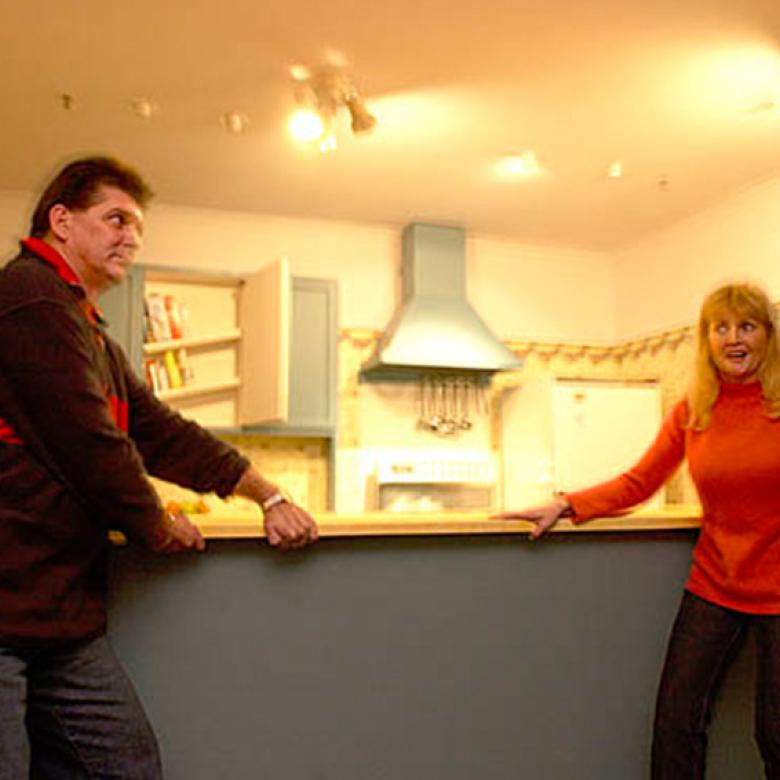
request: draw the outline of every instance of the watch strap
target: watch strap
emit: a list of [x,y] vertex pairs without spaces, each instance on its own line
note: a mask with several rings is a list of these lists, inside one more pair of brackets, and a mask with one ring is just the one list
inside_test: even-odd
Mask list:
[[287,502],[287,499],[279,492],[275,492],[260,503],[261,508],[264,513],[268,512],[272,508],[280,503]]

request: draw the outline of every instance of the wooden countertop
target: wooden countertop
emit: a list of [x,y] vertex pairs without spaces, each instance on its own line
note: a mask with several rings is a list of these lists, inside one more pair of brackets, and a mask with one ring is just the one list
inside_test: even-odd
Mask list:
[[[392,513],[387,511],[357,514],[320,513],[316,515],[321,537],[484,534],[527,534],[533,525],[527,521],[491,520],[485,513],[475,512]],[[576,526],[569,520],[560,520],[553,529],[554,533],[635,532],[697,529],[700,524],[700,508],[696,506],[671,506],[661,509],[643,509],[617,517],[595,519]],[[253,513],[248,511],[191,515],[191,519],[197,524],[207,539],[264,538],[259,510]]]

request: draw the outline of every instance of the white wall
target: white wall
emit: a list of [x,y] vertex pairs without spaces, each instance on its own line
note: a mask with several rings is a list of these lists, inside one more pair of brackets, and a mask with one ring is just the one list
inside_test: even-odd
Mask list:
[[[154,204],[147,213],[146,242],[140,260],[149,263],[248,272],[281,255],[288,256],[294,274],[338,279],[340,285],[341,327],[384,330],[398,301],[401,227],[299,219]],[[614,339],[612,267],[609,255],[535,246],[512,241],[473,236],[467,241],[467,284],[469,298],[487,323],[502,338],[598,342],[610,342]],[[5,245],[4,257],[8,257],[26,228],[34,198],[26,193],[0,193],[0,229]]]
[[19,191],[6,191],[0,190],[0,265],[4,262],[18,250],[18,241],[27,235],[30,220],[35,204],[35,200],[31,194]]
[[347,327],[382,329],[393,312],[395,275],[400,245],[395,230],[384,226],[370,226],[321,220],[307,220],[154,204],[147,214],[146,239],[142,260],[149,263],[228,270],[238,273],[249,272],[282,255],[289,257],[292,273],[296,275],[338,279],[340,287],[341,325]]
[[[248,271],[280,255],[288,256],[294,274],[338,279],[340,286],[341,326],[384,330],[397,304],[400,286],[401,227],[371,226],[320,220],[308,220],[160,205],[149,210],[145,261],[207,267],[227,267],[236,271]],[[502,338],[607,341],[614,337],[612,265],[608,255],[574,250],[542,248],[515,242],[474,236],[467,242],[467,287],[470,300],[491,328]]]
[[551,247],[543,247],[507,240],[476,237],[467,243],[467,285],[471,302],[492,329],[504,339],[558,342],[582,342],[590,344],[613,343],[615,338],[614,270],[612,258],[606,253]]
[[[503,339],[608,343],[642,336],[694,322],[703,294],[724,280],[747,277],[764,284],[774,299],[780,299],[780,176],[742,191],[731,199],[610,254],[541,246],[471,234],[467,241],[467,285],[469,299],[496,334]],[[341,327],[384,329],[397,303],[401,227],[299,219],[154,204],[147,215],[146,245],[140,259],[150,263],[247,272],[280,255],[288,255],[294,274],[334,278],[341,284]],[[25,234],[35,198],[30,192],[0,191],[0,250],[4,259],[14,253],[18,239]]]
[[706,293],[726,280],[746,279],[763,284],[773,299],[780,299],[780,176],[746,189],[728,200],[648,237],[615,253],[615,291],[616,309],[615,328],[619,341],[696,321],[700,303]]

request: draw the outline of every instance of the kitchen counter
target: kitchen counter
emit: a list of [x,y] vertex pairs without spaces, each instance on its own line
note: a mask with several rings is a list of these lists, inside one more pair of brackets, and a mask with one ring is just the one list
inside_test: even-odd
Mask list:
[[[267,777],[354,780],[380,776],[407,780],[539,777],[592,779],[647,777],[647,732],[663,649],[689,568],[695,537],[696,528],[698,511],[679,507],[596,521],[536,544],[527,542],[528,523],[485,520],[484,514],[397,515],[393,514],[317,515],[324,539],[297,554],[282,554],[260,542],[260,514],[233,508],[196,517],[210,540],[207,554],[158,556],[138,545],[119,546],[110,558],[110,639],[129,670],[159,734],[167,778],[194,780]],[[760,777],[760,760],[750,735],[754,654],[746,647],[719,697],[710,730],[715,744],[728,746],[728,752],[712,754],[712,777]],[[549,725],[572,722],[561,751],[561,732]],[[572,528],[561,522],[559,535]]]
[[[524,520],[492,520],[483,512],[466,512],[444,511],[427,513],[375,512],[356,514],[321,513],[316,515],[321,537],[326,537],[485,534],[528,534],[533,524]],[[578,525],[564,519],[558,522],[551,532],[556,533],[632,532],[697,529],[700,523],[700,508],[696,506],[670,506],[660,509],[643,509],[617,517],[600,518]],[[190,515],[207,539],[260,538],[264,536],[259,509]]]

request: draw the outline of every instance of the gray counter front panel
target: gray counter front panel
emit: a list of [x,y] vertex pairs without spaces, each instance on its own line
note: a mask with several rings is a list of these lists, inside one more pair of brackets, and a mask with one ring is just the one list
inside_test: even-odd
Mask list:
[[[693,534],[551,538],[531,544],[515,537],[477,537],[326,540],[304,553],[282,556],[253,541],[212,542],[206,555],[163,559],[129,548],[116,550],[112,576],[111,635],[144,700],[161,739],[168,780],[432,780],[640,780],[647,777],[653,701],[665,644],[687,570]],[[709,780],[761,777],[752,737],[752,660],[743,652],[727,681],[712,728]]]

